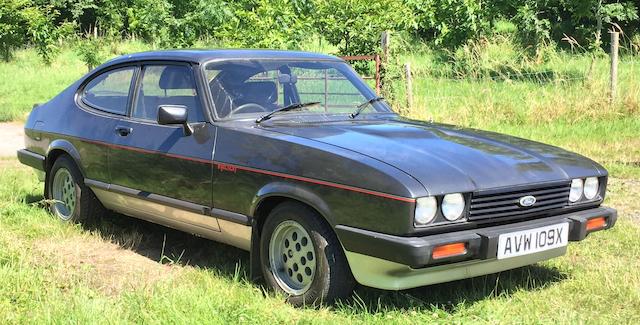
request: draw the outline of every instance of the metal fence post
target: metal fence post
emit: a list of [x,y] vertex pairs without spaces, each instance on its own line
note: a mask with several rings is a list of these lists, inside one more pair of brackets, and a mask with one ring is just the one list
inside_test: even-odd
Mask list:
[[611,61],[610,74],[610,102],[613,103],[616,98],[618,74],[618,58],[619,50],[618,52],[619,46],[619,32],[615,31],[611,31],[611,44],[610,57]]

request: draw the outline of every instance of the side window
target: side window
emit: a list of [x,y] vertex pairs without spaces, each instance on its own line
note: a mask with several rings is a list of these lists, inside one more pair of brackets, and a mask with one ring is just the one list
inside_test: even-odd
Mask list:
[[100,110],[112,113],[126,115],[129,92],[133,75],[136,67],[127,67],[109,71],[99,75],[93,79],[84,87],[82,99],[88,105]]
[[133,111],[132,116],[136,118],[153,121],[157,119],[158,107],[162,105],[183,105],[187,107],[188,111],[188,122],[201,122],[205,120],[197,93],[195,82],[191,68],[187,66],[173,65],[149,65],[144,67],[142,75],[142,80],[138,91],[137,98]]

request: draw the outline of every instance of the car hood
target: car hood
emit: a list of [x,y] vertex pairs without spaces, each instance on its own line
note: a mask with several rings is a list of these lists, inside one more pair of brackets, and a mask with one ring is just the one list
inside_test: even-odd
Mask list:
[[553,146],[505,135],[441,124],[414,121],[399,118],[385,121],[361,121],[318,123],[288,123],[280,122],[272,123],[268,128],[274,131],[325,143],[357,152],[398,168],[418,180],[431,195],[519,185],[564,180],[579,177],[605,175],[606,171],[596,163],[584,157]]

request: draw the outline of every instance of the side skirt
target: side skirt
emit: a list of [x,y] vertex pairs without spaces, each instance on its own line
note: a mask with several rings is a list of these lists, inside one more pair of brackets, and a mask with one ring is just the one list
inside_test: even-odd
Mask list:
[[126,215],[166,226],[219,242],[227,244],[249,251],[251,247],[251,237],[252,233],[251,220],[246,216],[218,209],[214,209],[154,194],[150,194],[119,186],[92,180],[85,179],[85,184],[90,187],[98,198],[106,208]]

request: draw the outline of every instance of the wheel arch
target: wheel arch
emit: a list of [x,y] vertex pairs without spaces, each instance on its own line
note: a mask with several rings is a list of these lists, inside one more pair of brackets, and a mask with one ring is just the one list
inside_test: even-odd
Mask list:
[[[258,281],[262,276],[262,272],[260,268],[260,239],[263,225],[271,211],[280,204],[289,201],[297,202],[305,205],[317,212],[323,222],[329,226],[339,242],[339,237],[335,231],[330,208],[319,196],[312,191],[302,186],[283,182],[274,182],[266,185],[259,190],[252,202],[249,213],[252,218],[252,232],[250,256],[250,266],[251,278]],[[344,253],[344,247],[342,249]]]
[[49,171],[58,157],[65,154],[71,157],[74,163],[84,177],[84,172],[80,163],[80,155],[78,151],[73,144],[66,140],[60,139],[52,141],[47,149],[47,152],[45,156],[45,172]]
[[285,182],[274,182],[266,185],[261,188],[253,199],[250,209],[249,214],[256,222],[260,229],[266,218],[273,208],[286,201],[296,201],[308,206],[317,212],[326,223],[333,228],[334,224],[330,208],[325,201],[312,191],[302,186]]

